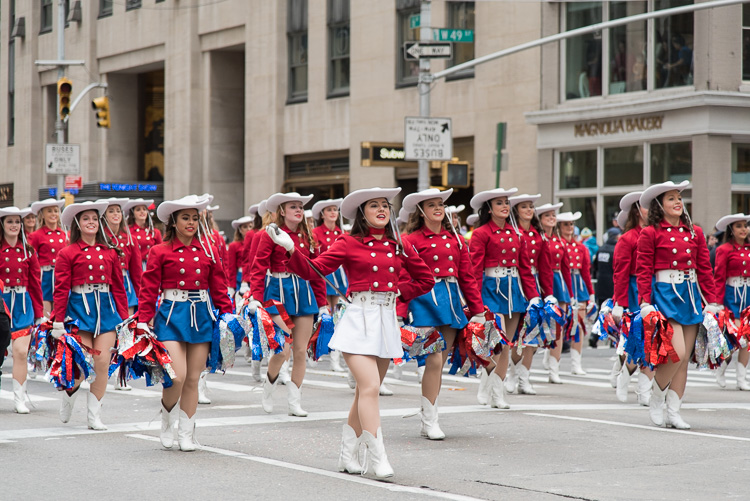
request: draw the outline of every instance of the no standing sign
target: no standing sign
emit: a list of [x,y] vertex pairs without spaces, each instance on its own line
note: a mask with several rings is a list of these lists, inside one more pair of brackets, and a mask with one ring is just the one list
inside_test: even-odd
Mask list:
[[452,156],[452,126],[450,118],[424,117],[405,117],[405,160],[450,160]]

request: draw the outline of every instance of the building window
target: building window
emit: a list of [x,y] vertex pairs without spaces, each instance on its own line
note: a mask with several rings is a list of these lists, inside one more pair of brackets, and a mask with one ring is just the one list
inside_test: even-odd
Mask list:
[[750,82],[750,4],[744,4],[742,17],[743,21],[742,26],[743,26],[742,37],[742,57],[743,61],[742,66],[742,79]]
[[111,16],[113,12],[113,0],[99,0],[99,18],[104,17]]
[[689,140],[685,142],[657,144],[651,145],[651,176],[650,176],[652,184],[670,181],[677,183],[681,182],[685,180],[690,180],[692,171],[692,144]]
[[[15,38],[10,38],[8,45],[8,130],[7,144],[10,146],[14,145],[15,119]],[[15,20],[15,0],[10,1],[10,25],[12,30]]]
[[604,186],[621,186],[638,185],[643,184],[643,145],[628,146],[604,149],[604,157],[603,182]]
[[[448,10],[447,15],[447,28],[475,31],[475,2],[465,1],[463,2],[450,2],[446,4]],[[474,48],[475,46],[474,42],[466,42],[454,41],[453,48],[453,56],[448,63],[448,67],[466,62],[475,58]],[[448,77],[449,79],[456,78],[474,77],[474,68],[468,68]]]
[[40,33],[46,33],[52,31],[52,27],[53,7],[52,0],[41,0],[40,25]]
[[750,144],[732,144],[732,183],[737,184],[750,185]]
[[329,62],[328,97],[337,97],[349,95],[350,77],[350,0],[328,0],[328,32]]
[[585,150],[585,151],[564,152],[560,168],[560,182],[559,187],[561,190],[585,188],[596,188],[597,184],[597,150]]
[[126,10],[128,10],[137,9],[141,7],[141,0],[126,0]]
[[418,84],[419,64],[417,61],[406,61],[404,58],[404,42],[419,41],[418,28],[411,28],[410,21],[410,17],[420,14],[420,0],[397,0],[397,23],[396,27],[397,35],[396,68],[396,86],[401,86]]
[[[682,86],[693,84],[693,55],[692,51],[694,27],[693,13],[687,13],[653,20],[653,30],[649,31],[647,21],[636,22],[569,39],[564,43],[564,76],[563,91],[566,100]],[[651,2],[635,1],[577,2],[566,3],[562,25],[566,31],[605,21],[619,19],[657,10],[692,4],[692,0],[655,0]]]
[[308,35],[307,31],[308,23],[308,0],[287,0],[287,34],[289,67],[288,86],[288,103],[306,102],[308,94]]

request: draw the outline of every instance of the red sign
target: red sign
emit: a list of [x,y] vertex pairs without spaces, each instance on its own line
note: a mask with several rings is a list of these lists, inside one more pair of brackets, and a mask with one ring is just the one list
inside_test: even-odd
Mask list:
[[82,176],[65,176],[65,189],[82,189]]

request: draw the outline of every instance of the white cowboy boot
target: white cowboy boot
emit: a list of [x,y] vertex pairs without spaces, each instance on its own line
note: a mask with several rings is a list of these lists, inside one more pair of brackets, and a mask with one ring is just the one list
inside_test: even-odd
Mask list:
[[338,466],[338,471],[354,474],[362,474],[362,467],[359,462],[358,455],[358,451],[361,439],[356,436],[356,432],[346,422],[343,426],[341,448]]
[[530,381],[530,371],[520,362],[516,367],[517,372],[518,376],[518,394],[536,395],[537,393]]
[[71,417],[75,401],[78,395],[78,388],[71,396],[66,390],[62,390],[62,398],[60,412],[59,411],[60,418],[63,423],[68,423]]
[[508,370],[504,381],[506,393],[515,393],[517,389],[518,385],[518,379],[517,369],[518,365],[512,361],[512,357],[509,361]]
[[331,370],[335,372],[345,372],[346,370],[341,364],[341,352],[337,350],[331,350],[330,354],[331,366]]
[[507,409],[511,408],[505,400],[505,387],[503,379],[500,378],[496,371],[493,371],[489,376],[490,398],[490,405],[492,408]]
[[671,428],[687,430],[691,428],[690,425],[683,420],[680,414],[680,409],[682,400],[673,390],[669,389],[666,396],[666,426]]
[[361,438],[367,449],[365,464],[363,474],[371,469],[377,478],[388,478],[393,476],[394,472],[388,460],[384,446],[382,432],[381,428],[378,428],[376,437],[366,430],[362,432]]
[[276,385],[279,381],[279,375],[276,379],[272,384],[269,380],[268,374],[267,374],[263,384],[262,405],[263,410],[267,413],[273,412],[273,393]]
[[200,374],[198,385],[198,404],[211,404],[211,400],[207,395],[207,387],[206,378],[209,373],[205,371]]
[[26,382],[20,384],[17,380],[13,379],[13,390],[14,398],[15,412],[21,414],[29,414],[30,412],[28,408],[25,403],[26,399]]
[[257,360],[251,360],[251,371],[253,379],[257,382],[261,382],[261,376],[260,372],[261,366],[261,361]]
[[481,405],[487,405],[489,402],[490,389],[489,382],[489,376],[485,368],[480,367],[479,369],[481,372],[480,381],[477,396],[478,403]]
[[[549,362],[549,374],[548,379],[550,383],[555,384],[564,384],[559,375],[559,369],[560,361],[554,358],[555,357],[550,357]],[[549,350],[546,351],[549,352]]]
[[186,451],[188,452],[196,450],[197,446],[195,439],[195,424],[197,413],[194,413],[192,417],[188,418],[187,414],[181,409],[179,411],[178,440],[179,446],[181,451]]
[[648,407],[652,395],[653,387],[652,380],[645,374],[641,372],[638,375],[638,383],[636,392],[639,405]]
[[349,370],[347,376],[347,380],[348,384],[351,389],[355,389],[356,387],[356,381],[354,377],[352,372]]
[[649,413],[652,423],[657,426],[663,426],[665,422],[664,418],[666,398],[668,390],[668,386],[664,390],[660,389],[655,377],[652,384],[653,390],[649,405]]
[[443,440],[445,436],[444,432],[440,429],[438,422],[438,415],[437,398],[433,406],[426,397],[422,396],[421,401],[422,405],[421,410],[421,436],[426,437],[431,440]]
[[87,396],[87,414],[88,428],[94,430],[107,430],[107,427],[101,422],[101,414],[102,400],[97,399],[93,393],[89,392]]
[[307,417],[308,413],[301,406],[301,388],[297,387],[294,382],[290,382],[287,386],[288,392],[288,415],[292,416],[303,417]]
[[171,411],[167,411],[162,402],[161,417],[161,424],[160,439],[162,446],[169,449],[173,446],[175,429],[179,419],[179,405],[175,404]]
[[610,374],[610,383],[613,388],[617,388],[617,383],[620,372],[623,366],[622,361],[618,355],[615,355],[615,360],[612,368]]
[[628,388],[630,381],[631,375],[628,370],[627,366],[622,366],[622,364],[617,377],[616,386],[616,396],[619,401],[625,403],[628,399]]
[[726,370],[728,366],[728,362],[723,362],[714,372],[716,378],[716,382],[720,388],[726,388]]
[[747,383],[746,377],[747,371],[747,367],[741,364],[738,359],[736,372],[737,374],[737,389],[746,391],[750,390],[750,384]]
[[380,383],[379,394],[381,396],[390,396],[394,395],[393,391],[389,388],[386,385],[384,381]]
[[425,370],[425,366],[418,366],[417,371],[418,382],[421,384]]
[[582,368],[581,361],[581,353],[574,349],[570,349],[571,361],[571,375],[587,375],[587,372]]
[[283,385],[287,385],[291,381],[290,370],[290,361],[285,361],[282,365],[280,369],[278,377],[279,383]]
[[551,351],[550,349],[546,349],[545,351],[544,349],[543,360],[543,368],[547,370],[551,369],[550,368]]

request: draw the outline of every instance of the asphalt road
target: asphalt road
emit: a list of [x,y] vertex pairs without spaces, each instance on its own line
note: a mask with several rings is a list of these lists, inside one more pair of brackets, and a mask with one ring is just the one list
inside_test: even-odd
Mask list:
[[131,392],[108,391],[101,416],[109,431],[91,431],[86,428],[85,398],[79,398],[70,423],[63,424],[58,420],[59,395],[50,383],[30,379],[28,389],[36,408],[27,416],[13,413],[10,373],[12,361],[6,360],[0,395],[0,499],[157,499],[291,499],[362,500],[483,499],[487,500],[750,499],[750,425],[750,392],[736,391],[734,365],[727,372],[727,389],[718,388],[711,373],[691,370],[682,416],[694,428],[685,432],[650,426],[647,408],[636,405],[634,392],[626,405],[618,402],[608,381],[613,349],[587,350],[583,359],[589,376],[569,376],[569,359],[565,354],[560,368],[564,385],[548,385],[539,354],[534,361],[532,376],[538,395],[508,395],[511,410],[500,411],[477,405],[475,397],[479,379],[446,376],[439,402],[441,427],[448,436],[443,442],[420,439],[417,413],[420,392],[413,363],[406,366],[402,380],[386,379],[395,396],[380,397],[386,448],[396,475],[389,481],[337,473],[336,468],[341,430],[353,395],[344,374],[331,372],[325,360],[309,370],[303,389],[302,406],[311,413],[306,419],[286,416],[286,390],[280,385],[275,395],[276,411],[268,416],[260,409],[261,385],[252,379],[249,366],[241,357],[228,373],[208,376],[212,404],[199,406],[197,437],[203,449],[192,453],[163,449],[158,441],[160,387],[147,388],[143,381],[135,381]]

